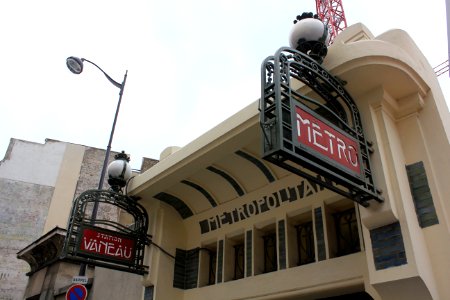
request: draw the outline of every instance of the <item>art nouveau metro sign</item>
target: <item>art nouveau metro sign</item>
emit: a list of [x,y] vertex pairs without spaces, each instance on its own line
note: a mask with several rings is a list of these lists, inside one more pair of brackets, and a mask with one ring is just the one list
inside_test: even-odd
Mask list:
[[[74,200],[68,224],[67,234],[62,253],[62,257],[68,260],[142,275],[148,273],[148,266],[144,265],[145,247],[151,244],[151,236],[147,234],[148,230],[148,215],[145,208],[132,198],[112,190],[89,190],[84,192]],[[120,209],[133,217],[133,226],[126,226],[114,220],[110,220],[92,215],[91,210],[96,203],[101,208]]]
[[374,183],[369,156],[373,150],[365,138],[360,115],[356,104],[338,79],[310,57],[291,48],[281,48],[274,55],[267,57],[262,66],[262,77],[260,111],[260,124],[262,129],[263,151],[262,155],[265,160],[355,201],[364,206],[369,206],[368,200],[384,201]]
[[352,175],[361,176],[361,167],[359,151],[359,147],[357,141],[349,135],[330,124],[328,124],[318,116],[314,116],[313,112],[308,112],[308,109],[297,103],[294,110],[295,114],[295,123],[293,127],[296,144],[300,148],[312,155],[316,156],[324,162],[329,164],[333,168],[339,168],[343,171]]

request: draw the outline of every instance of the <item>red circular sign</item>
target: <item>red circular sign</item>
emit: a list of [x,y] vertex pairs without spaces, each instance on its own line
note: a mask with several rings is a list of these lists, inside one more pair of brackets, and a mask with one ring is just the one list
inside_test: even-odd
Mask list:
[[87,299],[87,290],[85,286],[80,284],[76,284],[76,285],[71,286],[68,290],[66,294],[66,300],[83,300]]

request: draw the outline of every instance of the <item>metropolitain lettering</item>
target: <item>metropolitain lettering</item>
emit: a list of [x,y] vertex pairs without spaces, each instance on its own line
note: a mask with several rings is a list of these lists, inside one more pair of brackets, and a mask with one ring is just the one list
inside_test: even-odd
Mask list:
[[226,211],[218,215],[212,216],[199,222],[202,234],[216,230],[226,225],[230,225],[239,222],[268,211],[273,210],[287,203],[308,197],[324,189],[324,188],[311,181],[303,179],[297,186],[285,188],[271,194],[263,196],[259,199],[248,202],[230,211]]

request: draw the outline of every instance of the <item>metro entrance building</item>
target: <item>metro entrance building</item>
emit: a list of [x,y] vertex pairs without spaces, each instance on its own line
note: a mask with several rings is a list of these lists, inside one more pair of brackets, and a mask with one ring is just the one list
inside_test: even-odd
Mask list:
[[[335,39],[322,66],[346,83],[345,88],[354,100],[365,135],[368,158],[361,163],[365,169],[370,162],[369,182],[355,181],[366,192],[358,197],[351,186],[344,192],[332,189],[336,184],[322,185],[316,175],[308,176],[309,170],[303,171],[303,177],[292,171],[297,162],[285,160],[287,167],[280,167],[274,160],[264,160],[262,150],[267,140],[259,112],[265,108],[261,101],[256,101],[183,148],[167,148],[158,164],[132,180],[128,188],[130,194],[140,197],[139,203],[147,209],[153,245],[147,249],[144,264],[149,265],[149,273],[143,276],[146,297],[151,294],[154,299],[261,299],[450,299],[450,265],[449,180],[450,174],[449,113],[433,70],[409,36],[401,30],[392,30],[375,38],[362,23],[348,28]],[[340,148],[342,158],[347,153],[347,167],[357,164],[351,151],[353,141],[340,138],[346,144]],[[299,81],[290,83],[298,94],[314,98],[311,88]],[[301,122],[318,112],[296,110]],[[310,136],[325,136],[323,123]]]
[[[363,24],[355,24],[338,35],[321,65],[289,48],[283,48],[264,61],[262,69],[262,97],[183,148],[170,147],[163,151],[160,162],[131,180],[125,190],[143,213],[120,214],[120,227],[124,236],[108,231],[103,234],[128,241],[129,233],[141,228],[143,239],[136,264],[117,266],[118,260],[109,260],[113,264],[95,264],[93,259],[87,261],[88,299],[224,300],[364,299],[450,299],[450,219],[450,144],[450,115],[434,72],[416,45],[404,31],[394,29],[375,38]],[[51,298],[62,299],[71,284],[70,280],[78,269],[77,251],[92,252],[96,247],[74,249],[72,257],[63,254],[64,230],[57,227],[20,252],[18,256],[32,265],[25,299]],[[80,231],[73,231],[73,220],[67,229],[80,242]],[[51,223],[61,224],[52,213],[46,218]],[[68,159],[75,159],[75,151],[68,151]],[[145,215],[144,222],[129,216]],[[55,196],[55,203],[60,204],[65,199]],[[83,219],[84,211],[71,217]],[[86,227],[83,231],[86,237],[92,228]]]

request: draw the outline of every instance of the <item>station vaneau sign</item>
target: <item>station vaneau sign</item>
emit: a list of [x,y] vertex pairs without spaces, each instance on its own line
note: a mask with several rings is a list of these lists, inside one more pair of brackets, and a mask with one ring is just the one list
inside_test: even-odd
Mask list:
[[[135,199],[111,190],[88,190],[75,199],[73,204],[62,255],[64,259],[80,263],[108,268],[142,275],[148,273],[148,267],[143,264],[145,247],[151,243],[151,236],[147,235],[148,227],[148,215],[144,207],[138,203]],[[120,210],[130,215],[134,221],[131,225],[126,226],[108,218],[92,216],[91,209],[96,204],[100,207],[108,206],[112,209]]]
[[134,250],[135,251],[137,243],[136,239],[131,238],[127,235],[118,233],[118,232],[86,225],[81,228],[81,234],[78,243],[77,249],[80,254],[85,254],[88,256],[92,256],[99,259],[121,262],[127,262],[132,263],[135,256]]
[[[369,200],[382,201],[381,191],[376,188],[373,179],[369,156],[373,150],[371,144],[365,138],[360,115],[355,103],[340,81],[310,57],[296,50],[286,47],[278,50],[275,55],[267,58],[262,64],[262,86],[260,108],[260,121],[263,139],[263,158],[285,169],[355,201],[365,207],[369,206]],[[300,82],[307,86],[308,95],[302,94],[294,86],[298,87]]]

